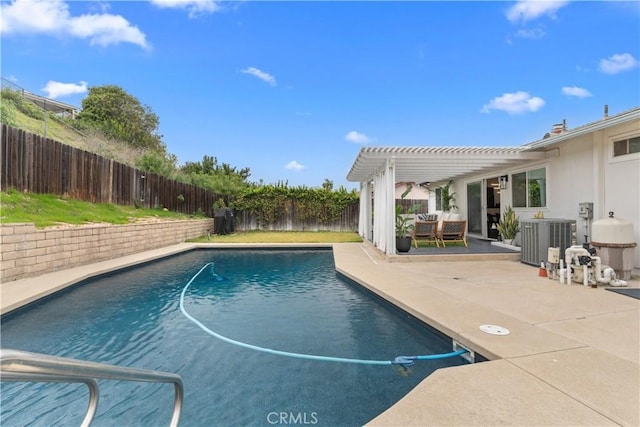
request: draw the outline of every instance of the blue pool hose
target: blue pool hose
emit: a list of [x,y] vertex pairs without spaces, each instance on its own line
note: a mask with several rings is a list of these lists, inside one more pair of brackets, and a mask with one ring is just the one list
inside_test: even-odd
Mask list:
[[430,355],[408,356],[399,356],[392,360],[373,360],[346,358],[315,355],[282,351],[258,346],[238,341],[221,335],[210,329],[188,313],[185,308],[184,303],[185,293],[195,279],[204,271],[206,267],[211,266],[212,273],[217,280],[222,280],[213,270],[213,262],[204,265],[188,282],[183,289],[180,296],[180,309],[185,316],[205,332],[225,342],[246,348],[271,354],[302,359],[307,359],[321,361],[352,363],[372,365],[398,365],[406,368],[414,365],[416,360],[431,360],[440,359],[458,356],[468,352],[464,348],[448,353]]

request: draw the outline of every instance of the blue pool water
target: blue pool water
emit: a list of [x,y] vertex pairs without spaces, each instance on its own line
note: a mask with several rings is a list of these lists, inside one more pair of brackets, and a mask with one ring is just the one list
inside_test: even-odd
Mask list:
[[[179,297],[185,285],[206,263],[215,262],[215,275],[207,269],[196,278],[185,293],[184,307],[206,327],[229,338],[259,346],[290,352],[360,359],[391,360],[400,355],[449,353],[452,343],[356,285],[342,280],[336,274],[331,250],[196,250],[94,279],[30,307],[2,318],[2,347],[125,366],[179,373],[185,382],[185,398],[180,426],[259,426],[280,425],[361,426],[392,405],[435,369],[467,363],[460,357],[416,363],[409,376],[392,367],[318,361],[279,356],[236,346],[210,336],[180,312]],[[79,426],[86,410],[88,392],[83,384],[1,383],[0,420],[1,426]],[[171,416],[173,393],[172,385],[100,381],[101,397],[93,426],[167,426]]]

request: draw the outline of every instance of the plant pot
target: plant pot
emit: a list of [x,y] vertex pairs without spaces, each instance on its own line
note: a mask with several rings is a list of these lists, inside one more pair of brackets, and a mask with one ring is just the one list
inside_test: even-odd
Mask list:
[[411,237],[403,237],[401,238],[397,237],[396,240],[396,250],[399,252],[407,252],[410,250],[411,246],[411,241],[412,241]]

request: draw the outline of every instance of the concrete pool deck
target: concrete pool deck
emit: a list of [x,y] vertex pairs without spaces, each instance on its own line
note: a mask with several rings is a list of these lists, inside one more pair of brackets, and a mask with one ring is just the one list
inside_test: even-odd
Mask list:
[[[608,291],[602,286],[596,289],[576,284],[570,286],[538,276],[538,269],[515,261],[505,260],[440,261],[433,258],[408,262],[391,262],[367,243],[344,243],[329,245],[295,245],[313,247],[332,246],[337,271],[386,299],[470,349],[489,359],[485,362],[438,370],[423,381],[396,404],[366,424],[372,426],[556,426],[561,425],[600,426],[611,425],[640,426],[640,300]],[[199,247],[272,247],[278,245],[264,244],[249,245],[193,244],[185,243],[125,257],[2,284],[0,288],[1,314],[92,276]],[[509,335],[499,336],[484,333],[478,328],[484,324],[497,325],[510,330]],[[640,287],[638,280],[631,280],[628,287]]]

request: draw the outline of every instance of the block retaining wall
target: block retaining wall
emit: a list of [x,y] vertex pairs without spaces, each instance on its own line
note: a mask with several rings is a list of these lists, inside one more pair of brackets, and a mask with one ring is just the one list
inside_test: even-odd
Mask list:
[[204,235],[213,228],[213,219],[201,220],[178,220],[120,225],[100,224],[52,227],[40,229],[29,223],[0,225],[0,249],[1,253],[0,272],[0,281],[5,282],[35,276],[46,273],[111,259],[175,244]]

